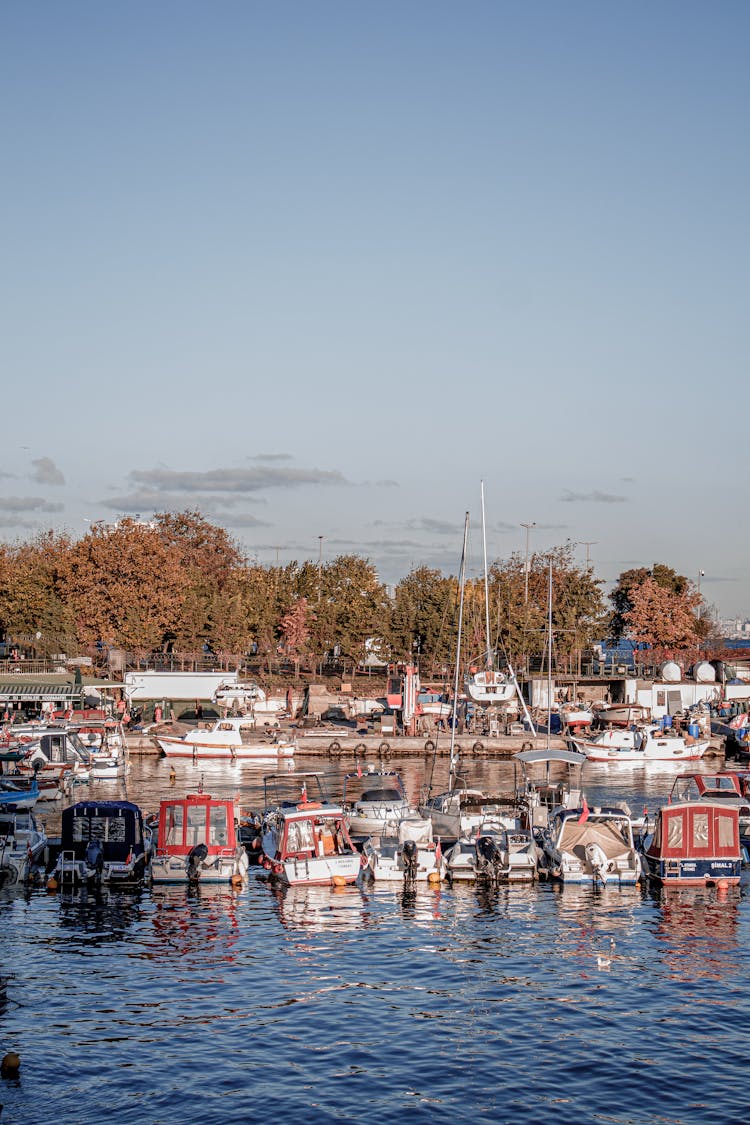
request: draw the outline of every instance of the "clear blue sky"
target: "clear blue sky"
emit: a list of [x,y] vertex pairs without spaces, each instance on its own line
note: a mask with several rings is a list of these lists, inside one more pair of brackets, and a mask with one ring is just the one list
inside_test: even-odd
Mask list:
[[0,536],[11,540],[54,525],[82,535],[88,521],[189,506],[224,525],[262,562],[319,556],[358,551],[390,582],[421,562],[457,571],[464,509],[473,511],[475,568],[480,566],[478,483],[485,479],[491,556],[525,550],[523,522],[534,522],[532,550],[574,540],[607,584],[628,567],[663,562],[694,578],[722,616],[750,613],[746,448],[748,327],[748,143],[750,6],[746,3],[465,2],[81,3],[5,3],[0,9],[0,118],[3,138],[2,279],[3,457],[0,463]]

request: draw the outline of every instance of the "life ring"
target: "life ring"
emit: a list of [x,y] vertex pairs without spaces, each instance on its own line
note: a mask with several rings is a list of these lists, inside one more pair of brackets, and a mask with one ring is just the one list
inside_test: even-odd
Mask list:
[[355,746],[354,750],[355,758],[360,753],[365,757],[367,753],[367,747],[365,743],[360,743]]
[[341,752],[341,745],[338,740],[334,740],[329,744],[328,751],[331,754],[335,754]]
[[528,741],[524,741],[521,746],[521,751],[532,750],[533,748],[532,743]]
[[476,740],[472,747],[472,751],[475,753],[480,753],[484,751],[484,745],[480,740]]
[[427,739],[424,745],[424,749],[425,753],[433,753],[436,748],[435,742],[431,739]]
[[309,810],[320,809],[323,805],[319,802],[310,802],[306,801],[297,804],[297,810]]
[[378,747],[378,753],[384,754],[390,752],[390,744],[386,741],[382,741]]

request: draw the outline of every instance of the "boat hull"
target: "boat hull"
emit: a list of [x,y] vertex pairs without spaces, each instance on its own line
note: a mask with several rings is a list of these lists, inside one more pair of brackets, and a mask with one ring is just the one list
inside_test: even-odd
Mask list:
[[156,740],[165,757],[195,760],[272,760],[279,757],[293,757],[295,747],[288,743],[263,743],[239,745],[208,743],[187,743],[180,739],[160,738]]
[[722,880],[731,885],[740,883],[741,874],[741,861],[730,859],[667,859],[646,855],[644,857],[648,876],[654,881],[667,885],[692,886],[701,886]]

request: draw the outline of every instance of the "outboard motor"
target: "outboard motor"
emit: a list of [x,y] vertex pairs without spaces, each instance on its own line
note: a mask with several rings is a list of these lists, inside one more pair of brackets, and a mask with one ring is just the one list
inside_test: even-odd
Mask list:
[[98,879],[101,878],[104,863],[103,848],[102,841],[95,839],[91,839],[87,846],[85,856],[85,861],[88,868],[93,869],[94,877]]
[[502,855],[496,838],[490,835],[485,835],[477,837],[476,844],[476,849],[479,871],[490,878],[495,879],[499,878],[502,861]]
[[208,848],[203,842],[194,846],[188,854],[188,879],[193,881],[199,879],[200,875],[200,867],[208,855]]
[[410,882],[416,881],[418,866],[418,849],[416,841],[412,840],[406,840],[403,845],[402,852],[402,858],[404,866],[404,880]]
[[596,842],[592,842],[585,846],[585,856],[590,866],[595,879],[606,885],[607,879],[606,871],[607,865],[607,858],[605,852]]

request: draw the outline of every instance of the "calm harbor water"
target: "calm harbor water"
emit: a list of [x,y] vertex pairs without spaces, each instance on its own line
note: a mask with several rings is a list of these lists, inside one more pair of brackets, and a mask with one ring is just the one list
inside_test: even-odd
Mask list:
[[[275,891],[256,871],[242,890],[166,888],[129,893],[0,891],[0,945],[8,995],[0,1003],[0,1048],[21,1054],[21,1077],[0,1079],[0,1125],[115,1122],[396,1121],[452,1122],[671,1123],[745,1121],[749,1102],[744,1081],[750,1011],[747,989],[750,904],[746,888],[668,891],[506,886],[493,893],[445,886],[404,894],[399,889],[317,888]],[[80,787],[75,796],[125,797],[156,811],[161,796],[204,788],[215,795],[239,795],[244,806],[260,807],[263,775],[277,766],[179,766],[172,786],[167,761],[135,760],[127,783]],[[675,772],[651,767],[607,773],[607,767],[591,767],[584,780],[591,804],[627,799],[634,812],[665,802]],[[513,781],[510,763],[467,763],[470,780],[509,791]],[[415,760],[399,762],[411,796],[417,795],[429,765]],[[323,768],[339,792],[345,764],[297,762],[298,769]],[[40,807],[52,834],[60,813]]]

